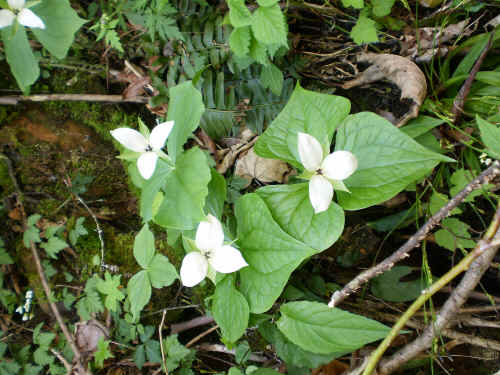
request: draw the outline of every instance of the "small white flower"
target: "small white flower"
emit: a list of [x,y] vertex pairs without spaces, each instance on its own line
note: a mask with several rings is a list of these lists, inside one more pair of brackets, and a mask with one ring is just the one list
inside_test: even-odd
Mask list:
[[189,287],[195,286],[203,280],[207,275],[209,265],[218,272],[225,273],[232,273],[248,265],[239,250],[229,245],[223,245],[224,239],[223,229],[221,224],[213,215],[207,215],[207,221],[200,222],[196,234],[195,243],[199,251],[194,251],[187,254],[183,260],[180,271],[181,280],[183,285]]
[[309,134],[298,132],[298,151],[301,162],[306,170],[313,173],[309,183],[309,197],[315,213],[319,213],[327,210],[332,200],[334,188],[330,180],[337,181],[341,181],[349,177],[357,169],[358,163],[356,157],[350,151],[336,151],[328,155],[323,160],[323,151],[321,145],[317,139]]
[[141,133],[133,129],[127,128],[119,128],[111,131],[111,135],[119,142],[128,149],[137,152],[141,153],[137,161],[137,166],[141,176],[145,179],[149,179],[153,174],[157,164],[158,155],[165,143],[171,131],[175,121],[168,121],[159,124],[152,130],[150,135],[147,140]]
[[0,9],[0,29],[12,25],[16,19],[22,25],[27,27],[45,29],[45,25],[41,18],[39,17],[29,9],[25,7],[25,0],[7,0],[10,9]]

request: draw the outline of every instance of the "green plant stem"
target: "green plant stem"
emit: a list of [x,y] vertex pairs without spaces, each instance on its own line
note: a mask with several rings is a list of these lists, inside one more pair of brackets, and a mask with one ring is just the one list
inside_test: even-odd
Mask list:
[[399,333],[409,320],[423,305],[432,296],[460,274],[468,269],[472,262],[486,250],[496,245],[496,242],[491,242],[494,236],[497,232],[500,226],[500,215],[495,215],[494,219],[491,223],[483,239],[479,241],[475,248],[455,266],[444,275],[440,279],[425,290],[422,293],[399,319],[386,337],[378,347],[372,354],[362,375],[371,375],[375,369],[379,361],[393,340]]

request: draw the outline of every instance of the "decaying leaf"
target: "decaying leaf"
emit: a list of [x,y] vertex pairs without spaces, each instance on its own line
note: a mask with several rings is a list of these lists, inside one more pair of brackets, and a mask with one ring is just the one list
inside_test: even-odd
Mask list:
[[125,59],[125,68],[121,71],[109,71],[112,75],[117,81],[127,83],[129,84],[127,88],[123,91],[122,96],[126,99],[139,96],[146,94],[152,96],[157,95],[158,91],[151,86],[151,79],[140,67],[132,64]]
[[371,83],[385,79],[398,86],[401,91],[401,99],[411,99],[413,103],[407,113],[397,120],[396,126],[400,127],[405,124],[409,120],[418,116],[419,109],[426,96],[427,86],[425,76],[417,65],[407,58],[396,55],[388,54],[363,53],[357,57],[357,62],[366,62],[372,64],[368,68],[361,73],[356,79],[346,82],[342,87],[346,89]]
[[402,43],[401,56],[408,57],[418,63],[425,62],[430,62],[433,57],[440,56],[444,56],[449,52],[449,47],[445,44],[459,36],[468,35],[474,30],[467,28],[469,18],[458,23],[450,25],[444,28],[436,27],[424,27],[416,30],[411,29],[405,32]]
[[215,154],[216,163],[217,163],[216,169],[218,173],[224,174],[228,169],[234,165],[235,161],[239,154],[251,148],[258,138],[249,130],[250,129],[245,128],[241,133],[239,138],[235,139],[231,146],[222,150],[218,150]]
[[82,354],[87,355],[94,353],[97,349],[98,342],[101,337],[105,339],[109,338],[109,332],[107,328],[95,319],[92,319],[87,321],[78,323],[76,325],[76,332],[75,336],[77,345]]
[[280,160],[263,158],[259,156],[254,152],[254,148],[252,147],[242,156],[240,155],[236,163],[234,174],[247,180],[249,185],[254,178],[261,182],[266,183],[276,182],[283,183],[290,173],[291,169],[288,164]]

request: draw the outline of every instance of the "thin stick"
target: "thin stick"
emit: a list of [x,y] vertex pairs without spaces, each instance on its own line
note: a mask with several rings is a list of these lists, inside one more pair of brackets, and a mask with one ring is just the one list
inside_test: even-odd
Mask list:
[[41,94],[35,95],[26,96],[22,95],[12,96],[6,96],[0,97],[0,105],[16,105],[20,102],[35,102],[58,101],[76,101],[97,102],[120,103],[137,103],[144,104],[148,103],[149,99],[148,97],[139,97],[125,98],[121,95],[84,94]]
[[188,348],[205,336],[216,330],[216,329],[220,327],[217,325],[215,325],[197,336],[188,342],[185,346]]
[[103,233],[96,215],[94,213],[89,207],[86,203],[78,194],[71,190],[70,182],[69,178],[63,180],[69,191],[87,211],[90,215],[94,221],[96,226],[96,229],[100,243],[101,261],[100,263],[101,269],[105,269],[109,267],[105,262],[104,259],[105,244],[104,241]]
[[[465,302],[468,296],[468,292],[473,290],[488,267],[489,262],[495,254],[498,246],[494,247],[489,246],[495,235],[496,238],[500,237],[500,233],[498,229],[500,225],[500,204],[494,218],[483,239],[479,241],[475,248],[455,266],[451,269],[436,282],[422,292],[422,293],[399,319],[386,337],[378,347],[372,354],[362,375],[370,375],[375,369],[379,361],[393,340],[399,333],[406,323],[423,305],[433,295],[464,271],[474,271],[474,279],[467,282],[467,290],[463,286],[470,272],[467,273],[458,286],[449,298],[439,313],[435,324],[431,324],[419,338],[399,352],[410,350],[410,353],[416,355],[422,350],[427,347],[435,336],[435,332],[446,327],[451,322],[451,318]],[[393,360],[390,364],[383,367],[382,374],[388,374],[410,359],[404,356],[403,360],[399,359]],[[476,258],[481,265],[485,258],[488,262],[483,272],[478,272]],[[414,349],[407,349],[412,345]],[[414,347],[418,347],[417,352]],[[398,358],[403,355],[399,354]],[[475,266],[470,266],[474,263]]]
[[59,352],[52,348],[50,348],[50,350],[61,362],[64,366],[68,374],[70,374],[72,369],[70,364],[69,363]]
[[363,285],[376,276],[391,269],[396,263],[409,256],[409,252],[418,246],[422,240],[426,238],[430,231],[444,219],[448,216],[451,211],[464,201],[467,196],[473,191],[492,181],[496,176],[500,175],[500,163],[497,159],[489,168],[484,171],[455,196],[443,207],[435,214],[402,246],[390,256],[377,265],[361,273],[346,285],[341,290],[334,293],[328,305],[330,307],[334,307],[341,303],[346,298],[357,290]]
[[179,333],[183,331],[187,330],[214,322],[214,318],[213,317],[205,316],[201,316],[188,321],[176,324],[171,325],[171,332],[174,333]]
[[162,332],[166,315],[167,310],[165,308],[163,311],[161,322],[158,331],[159,331],[160,349],[161,349],[162,363],[165,373],[167,375],[169,374],[168,371],[166,364],[165,352],[164,351],[163,341]]
[[[483,275],[489,267],[489,264],[497,252],[500,246],[488,247],[489,243],[500,238],[500,202],[495,216],[483,239],[477,245],[474,250],[465,257],[459,264],[469,257],[473,257],[473,261],[462,279],[445,303],[436,318],[435,322],[429,324],[422,334],[415,340],[399,351],[381,365],[381,374],[388,374],[390,373],[431,345],[433,339],[452,322],[452,318],[466,301],[470,292],[476,287]],[[482,250],[487,246],[487,250]]]

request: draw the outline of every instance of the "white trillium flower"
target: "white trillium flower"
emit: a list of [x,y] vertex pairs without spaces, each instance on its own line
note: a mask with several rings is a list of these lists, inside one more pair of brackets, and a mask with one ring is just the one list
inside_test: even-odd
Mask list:
[[137,166],[141,176],[145,179],[149,179],[153,174],[156,167],[158,156],[170,133],[174,124],[173,120],[158,124],[152,131],[147,140],[140,132],[130,128],[119,128],[111,131],[111,135],[126,148],[135,152],[141,153],[137,161]]
[[184,258],[181,266],[180,273],[181,280],[183,285],[189,287],[193,287],[202,281],[207,275],[209,266],[221,273],[232,273],[248,265],[239,250],[229,245],[224,245],[224,235],[221,223],[213,215],[207,215],[207,221],[202,221],[198,226],[196,234],[195,243],[198,251],[189,252]]
[[348,151],[336,151],[323,158],[323,151],[320,143],[316,138],[308,134],[299,132],[298,135],[298,151],[301,162],[306,170],[313,173],[309,183],[309,195],[310,201],[316,214],[327,210],[332,200],[334,188],[330,180],[337,181],[341,181],[352,175],[357,168],[358,164],[355,155]]
[[12,25],[16,19],[22,25],[27,27],[45,29],[45,25],[41,18],[39,17],[29,9],[25,7],[25,0],[7,0],[10,9],[0,9],[0,28],[8,27]]

